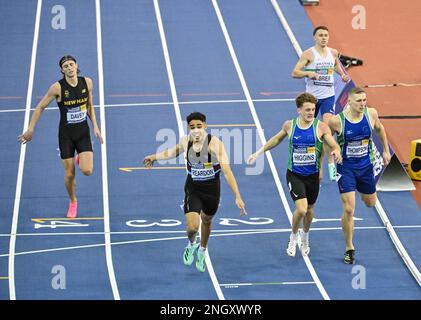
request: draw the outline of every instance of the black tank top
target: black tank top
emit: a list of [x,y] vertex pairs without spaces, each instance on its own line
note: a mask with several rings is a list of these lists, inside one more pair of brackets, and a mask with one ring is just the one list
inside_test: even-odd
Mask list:
[[207,140],[203,144],[201,152],[195,152],[192,147],[193,141],[189,139],[187,150],[186,163],[188,175],[187,179],[194,183],[203,184],[215,183],[219,182],[219,178],[221,167],[218,161],[211,154],[208,149],[209,144],[212,138],[211,134],[207,134]]
[[88,88],[86,81],[84,77],[78,77],[78,82],[76,87],[72,87],[64,78],[59,81],[61,88],[61,101],[57,103],[60,110],[60,129],[67,127],[74,127],[87,126],[87,116],[89,95]]

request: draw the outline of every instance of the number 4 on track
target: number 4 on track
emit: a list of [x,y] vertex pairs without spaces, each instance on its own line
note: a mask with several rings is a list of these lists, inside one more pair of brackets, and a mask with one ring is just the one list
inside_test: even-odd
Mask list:
[[44,228],[51,228],[51,229],[67,227],[85,227],[89,226],[89,224],[85,224],[78,222],[64,221],[53,220],[49,221],[43,221],[40,223],[35,223],[34,226],[35,229]]

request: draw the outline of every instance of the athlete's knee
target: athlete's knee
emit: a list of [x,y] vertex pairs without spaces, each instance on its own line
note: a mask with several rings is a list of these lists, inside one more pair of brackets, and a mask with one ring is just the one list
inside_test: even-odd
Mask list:
[[191,216],[190,212],[186,218],[187,232],[190,233],[194,233],[198,232],[200,225],[200,218],[197,217],[197,213],[195,213],[192,215]]
[[367,198],[369,199],[364,199],[364,202],[367,207],[374,207],[376,203],[376,198]]
[[199,224],[194,224],[196,223],[187,225],[187,233],[193,234],[191,233],[197,233],[199,229]]
[[92,175],[93,171],[93,168],[81,168],[81,172],[86,176],[88,176]]
[[307,216],[310,216],[314,214],[314,207],[311,207],[309,206],[306,213]]
[[301,218],[305,217],[308,211],[307,208],[303,207],[297,207],[295,213],[296,211],[297,216]]
[[70,181],[75,179],[75,173],[70,171],[66,171],[65,175],[65,179],[66,181]]
[[355,209],[352,205],[348,204],[344,204],[343,209],[343,214],[347,216],[353,216],[354,214]]
[[203,218],[202,216],[202,224],[204,224],[206,226],[211,226],[212,222],[212,218]]

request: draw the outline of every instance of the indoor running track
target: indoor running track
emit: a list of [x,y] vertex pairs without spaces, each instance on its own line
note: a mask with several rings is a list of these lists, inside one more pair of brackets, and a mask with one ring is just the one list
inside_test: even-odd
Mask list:
[[[289,76],[298,58],[269,0],[171,1],[157,0],[91,1],[61,1],[66,15],[65,29],[53,29],[52,21],[58,13],[52,0],[7,2],[1,5],[1,48],[6,59],[1,59],[0,126],[0,144],[3,151],[0,161],[0,299],[161,299],[165,300],[324,299],[421,299],[420,287],[396,249],[375,209],[366,208],[357,200],[355,241],[357,250],[357,266],[349,266],[342,262],[344,243],[339,219],[341,214],[340,197],[335,184],[323,182],[311,234],[311,255],[305,259],[298,253],[295,258],[288,257],[285,252],[290,230],[289,218],[293,207],[285,182],[287,147],[285,142],[270,153],[274,159],[265,157],[262,167],[246,167],[245,161],[250,153],[261,144],[262,132],[267,140],[279,130],[283,122],[296,116],[294,97],[304,90],[304,83]],[[223,136],[249,216],[240,217],[229,188],[223,180],[221,205],[214,222],[209,248],[208,271],[204,274],[183,265],[181,256],[186,242],[184,218],[181,208],[185,175],[182,159],[157,166],[158,170],[142,170],[143,156],[172,145],[186,129],[185,118],[192,110],[206,113],[211,133]],[[37,126],[33,141],[21,149],[16,137],[22,132],[29,107],[33,108],[51,84],[59,78],[58,59],[66,53],[77,57],[82,74],[93,78],[96,113],[107,141],[102,147],[94,137],[95,171],[90,178],[77,173],[78,219],[70,221],[64,218],[68,201],[63,182],[63,171],[57,148],[58,111],[54,102],[43,114]],[[379,194],[380,200],[403,245],[417,268],[421,269],[421,215],[409,192]],[[312,45],[312,26],[298,1],[278,0],[279,4],[302,48]],[[62,289],[57,289],[57,277],[65,275]]]

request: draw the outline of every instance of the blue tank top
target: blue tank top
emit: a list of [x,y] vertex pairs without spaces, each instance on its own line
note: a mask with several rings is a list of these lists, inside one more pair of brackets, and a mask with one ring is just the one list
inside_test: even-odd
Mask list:
[[372,130],[369,118],[367,107],[364,110],[362,119],[357,122],[351,122],[345,115],[345,110],[339,113],[339,116],[341,120],[342,128],[341,132],[337,138],[338,143],[341,149],[343,160],[343,165],[356,169],[363,168],[372,164],[374,159],[374,153],[372,137]]
[[303,176],[306,176],[318,173],[320,166],[320,157],[322,150],[323,144],[317,136],[318,119],[314,119],[312,124],[308,128],[304,129],[300,128],[298,124],[298,118],[294,118],[292,122],[291,134],[289,140],[289,154],[288,169],[293,172]]

